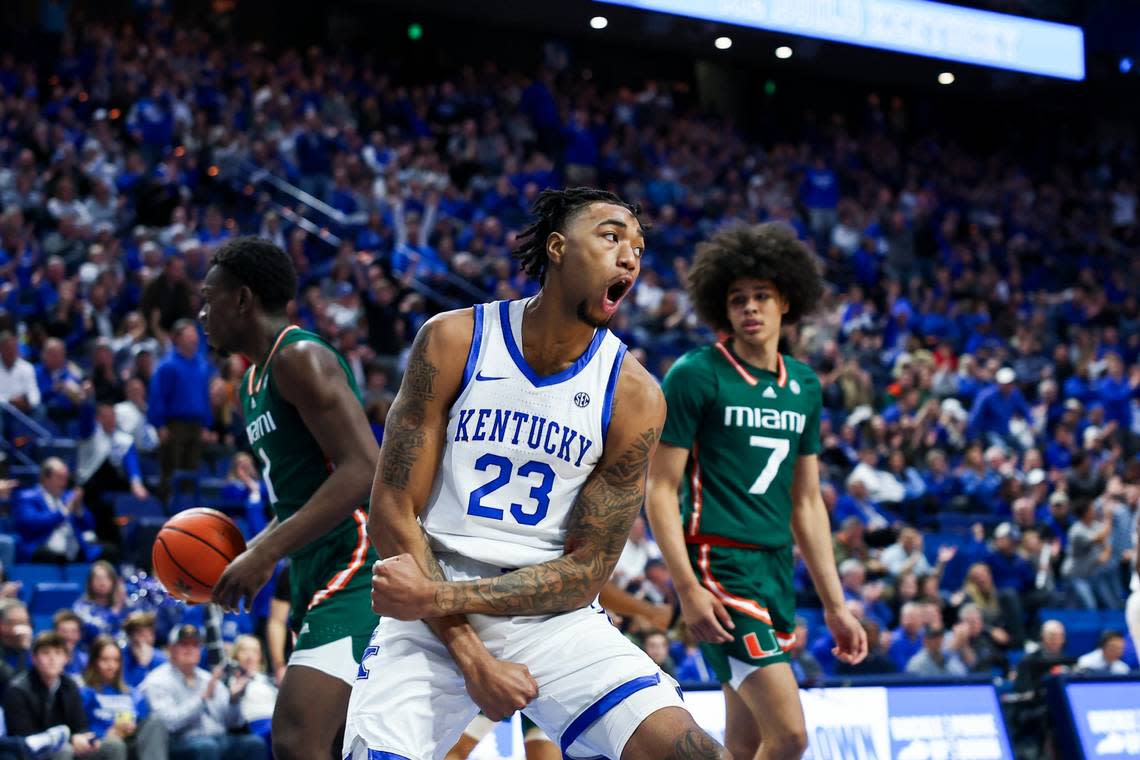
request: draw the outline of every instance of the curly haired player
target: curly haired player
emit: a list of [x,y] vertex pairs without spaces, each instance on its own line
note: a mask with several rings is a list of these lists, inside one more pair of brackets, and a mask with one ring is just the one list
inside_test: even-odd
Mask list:
[[726,745],[734,758],[798,759],[807,747],[804,719],[787,651],[794,641],[793,538],[800,548],[824,605],[825,619],[836,640],[838,657],[851,662],[862,660],[867,650],[866,633],[845,607],[833,555],[828,514],[820,494],[818,464],[821,387],[811,368],[778,352],[781,328],[813,310],[823,290],[814,258],[785,224],[728,227],[698,247],[687,286],[698,315],[726,339],[687,353],[672,366],[663,383],[669,413],[650,470],[648,514],[657,541],[672,574],[684,617],[723,686],[727,713]]

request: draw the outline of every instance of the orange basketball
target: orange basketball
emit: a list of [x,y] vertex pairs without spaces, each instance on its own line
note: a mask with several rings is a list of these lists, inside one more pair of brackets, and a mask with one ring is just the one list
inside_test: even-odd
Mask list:
[[224,513],[208,508],[192,508],[176,514],[167,521],[158,533],[152,551],[152,567],[156,576],[171,595],[190,603],[202,603],[209,600],[214,586],[230,562],[246,548],[245,540],[236,524]]

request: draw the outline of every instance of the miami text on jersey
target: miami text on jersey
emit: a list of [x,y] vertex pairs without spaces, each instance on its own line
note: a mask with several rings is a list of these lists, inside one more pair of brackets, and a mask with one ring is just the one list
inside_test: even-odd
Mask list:
[[266,411],[249,423],[246,428],[248,437],[251,444],[256,442],[263,436],[271,432],[275,431],[277,427],[272,415],[271,411]]
[[573,429],[554,420],[516,410],[480,408],[459,410],[454,442],[479,442],[488,441],[502,443],[509,441],[513,447],[523,443],[533,450],[539,450],[579,467],[584,457],[593,445],[593,441]]
[[738,406],[725,406],[724,426],[728,427],[737,427],[760,428],[793,432],[803,434],[806,422],[806,415],[798,412],[772,409],[766,409]]

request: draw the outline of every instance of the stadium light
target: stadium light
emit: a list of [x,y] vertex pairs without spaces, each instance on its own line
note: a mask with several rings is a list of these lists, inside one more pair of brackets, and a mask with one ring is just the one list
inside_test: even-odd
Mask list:
[[793,51],[791,47],[787,46],[781,46],[776,48],[775,52],[775,56],[780,59],[787,59],[793,56]]
[[715,47],[720,50],[726,50],[730,48],[733,43],[731,38],[726,36],[716,37],[714,43]]
[[417,41],[421,39],[423,35],[423,28],[421,24],[417,23],[411,23],[407,29],[407,35],[410,40]]
[[590,25],[592,29],[599,30],[605,29],[608,25],[608,19],[603,16],[595,16],[590,19]]
[[955,75],[950,72],[943,72],[938,75],[937,80],[940,84],[945,85],[949,85],[955,83]]
[[1133,66],[1133,62],[1132,58],[1128,57],[1122,57],[1119,62],[1119,69],[1122,74],[1127,74],[1132,70]]

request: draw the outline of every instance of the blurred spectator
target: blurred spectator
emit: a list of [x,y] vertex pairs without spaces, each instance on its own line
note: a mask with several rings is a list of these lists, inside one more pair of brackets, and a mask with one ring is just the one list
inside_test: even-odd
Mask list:
[[1075,670],[1079,672],[1118,675],[1130,673],[1130,669],[1126,663],[1121,660],[1125,649],[1125,641],[1123,632],[1112,630],[1106,630],[1101,634],[1099,647],[1077,658]]
[[120,634],[125,617],[131,612],[126,602],[126,590],[112,563],[100,560],[92,564],[87,576],[84,594],[75,602],[74,610],[82,621],[84,641],[90,642],[98,635],[109,635],[116,637]]
[[967,434],[971,437],[983,437],[989,444],[1004,445],[1013,445],[1017,442],[1011,434],[1011,422],[1016,416],[1027,422],[1032,419],[1032,411],[1015,383],[1017,377],[1015,371],[1009,367],[1003,367],[994,374],[995,384],[989,386],[979,392],[973,403],[967,425]]
[[886,654],[893,664],[894,669],[901,672],[906,669],[908,663],[923,648],[923,634],[925,626],[922,609],[919,602],[910,602],[903,605],[900,611],[898,628],[891,632],[889,648]]
[[68,361],[66,344],[58,338],[49,338],[44,344],[41,354],[41,362],[36,368],[37,383],[39,387],[42,407],[48,419],[63,428],[68,420],[74,418],[85,395],[80,378],[73,370]]
[[168,661],[166,655],[154,646],[156,637],[155,622],[155,612],[137,611],[129,614],[123,623],[123,631],[128,643],[122,648],[123,660],[123,678],[125,683],[132,688],[138,687],[149,673]]
[[922,649],[907,662],[906,673],[917,676],[934,678],[966,675],[968,671],[961,659],[959,652],[963,645],[962,634],[954,632],[949,643],[945,643],[944,629],[940,627],[928,627],[924,632]]
[[715,674],[705,661],[698,642],[688,629],[682,620],[678,625],[681,645],[679,659],[677,663],[675,677],[681,684],[694,683],[714,683],[716,679]]
[[[166,259],[161,273],[149,282],[143,290],[139,307],[152,334],[159,337],[176,332],[175,327],[180,320],[191,320],[195,316],[192,305],[193,289],[186,277],[185,263],[180,256],[172,256]],[[144,243],[144,248],[154,243]]]
[[227,482],[222,491],[221,500],[228,505],[241,505],[242,515],[246,518],[251,535],[257,535],[267,525],[269,506],[264,485],[254,463],[252,456],[245,452],[238,452],[233,456]]
[[3,703],[5,720],[9,736],[26,737],[46,731],[57,725],[66,725],[70,730],[70,751],[64,749],[52,756],[54,760],[63,760],[73,756],[104,760],[126,760],[127,754],[124,746],[106,745],[102,747],[89,730],[78,684],[72,679],[63,675],[67,654],[66,644],[58,634],[49,631],[38,634],[33,645],[33,667],[13,680],[5,694]]
[[94,530],[99,540],[121,548],[121,538],[111,495],[128,491],[138,499],[146,499],[149,495],[142,478],[137,451],[132,436],[118,429],[114,407],[109,403],[98,403],[88,400],[79,409],[79,439],[76,478],[84,493],[88,507],[94,516]]
[[104,746],[118,744],[125,746],[121,756],[126,757],[128,748],[139,758],[166,758],[168,754],[168,737],[164,725],[150,714],[149,704],[138,691],[128,687],[123,681],[122,666],[122,655],[114,639],[106,635],[100,635],[92,642],[90,650],[90,664],[85,668],[81,693],[85,713],[92,732]]
[[88,664],[88,652],[82,640],[82,627],[80,619],[72,610],[62,609],[54,614],[52,620],[52,630],[61,637],[65,644],[68,657],[64,670],[65,674],[78,679]]
[[41,396],[34,366],[19,355],[19,346],[16,336],[9,330],[2,330],[0,334],[0,401],[7,401],[24,413],[30,413],[41,405]]
[[1068,551],[1062,571],[1069,581],[1074,604],[1085,609],[1117,609],[1123,607],[1123,602],[1110,575],[1117,570],[1110,563],[1112,551],[1111,538],[1111,523],[1099,520],[1096,503],[1089,501],[1082,501],[1077,508],[1077,520],[1068,531]]
[[234,679],[228,688],[222,681],[224,665],[218,665],[212,674],[197,666],[201,657],[201,637],[196,627],[182,624],[172,632],[169,662],[159,666],[147,675],[140,688],[155,714],[166,727],[170,735],[170,760],[254,760],[266,758],[268,750],[260,738],[250,734],[228,733],[228,729],[243,726],[239,696],[247,679]]
[[893,576],[898,576],[905,572],[912,572],[918,574],[925,574],[931,571],[923,550],[923,538],[920,532],[913,528],[907,526],[899,532],[897,541],[883,550],[880,558],[887,571]]
[[0,600],[0,658],[12,670],[12,674],[27,671],[31,665],[31,646],[33,638],[33,631],[29,614],[26,605],[18,599],[7,598]]
[[669,642],[667,634],[660,630],[651,630],[641,634],[641,646],[648,656],[664,671],[671,676],[676,677],[676,666],[669,652]]
[[158,366],[151,381],[148,403],[148,421],[158,430],[162,471],[162,489],[164,494],[168,492],[171,475],[176,470],[197,471],[201,460],[202,442],[211,436],[212,417],[208,394],[208,385],[212,371],[208,363],[199,353],[199,335],[197,326],[189,320],[180,320],[173,325],[172,334],[174,348]]
[[260,640],[251,635],[241,635],[235,639],[233,647],[233,656],[236,666],[229,669],[227,685],[233,686],[234,679],[247,679],[239,694],[241,716],[252,733],[262,738],[268,748],[270,744],[270,726],[278,690],[265,673],[265,666]]
[[132,437],[137,451],[141,453],[151,453],[158,448],[159,442],[157,430],[147,419],[147,384],[141,377],[130,377],[125,384],[125,399],[114,406],[116,427]]
[[639,515],[634,522],[624,548],[615,567],[612,579],[620,588],[627,588],[631,583],[638,582],[644,579],[646,566],[650,560],[661,558],[661,553],[653,539],[648,536],[644,517]]
[[1021,537],[1020,532],[1012,523],[1004,522],[997,526],[993,534],[993,548],[987,555],[985,561],[991,572],[995,586],[999,589],[1009,589],[1019,594],[1026,594],[1034,589],[1036,572],[1034,566],[1017,552]]
[[792,669],[798,684],[805,686],[816,684],[823,678],[823,672],[821,665],[807,649],[809,630],[806,620],[797,615],[793,642],[788,652]]
[[998,674],[1004,673],[1008,660],[1005,654],[1005,649],[1009,643],[1009,636],[1004,630],[985,624],[981,610],[973,603],[962,606],[958,611],[959,625],[954,628],[963,640],[960,652],[963,661],[970,671],[975,673]]
[[69,469],[63,461],[50,456],[40,465],[40,485],[17,493],[13,513],[13,526],[20,540],[17,546],[17,556],[20,561],[64,563],[74,561],[89,561],[99,556],[103,550],[95,541],[93,516],[84,506],[82,488],[68,489]]

